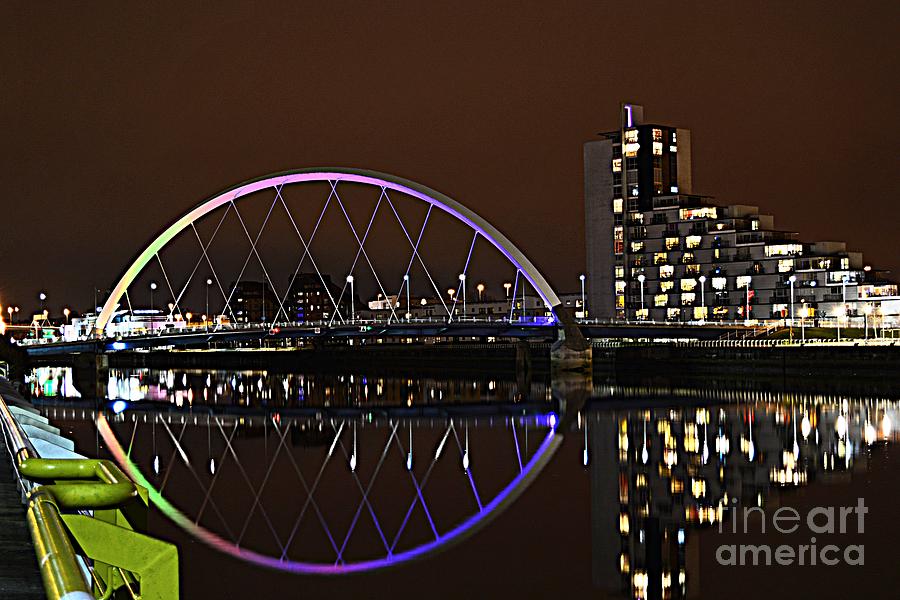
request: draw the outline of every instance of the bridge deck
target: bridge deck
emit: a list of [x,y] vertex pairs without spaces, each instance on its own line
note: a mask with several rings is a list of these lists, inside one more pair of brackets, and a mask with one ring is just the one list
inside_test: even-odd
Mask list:
[[[14,478],[12,464],[0,432],[0,598],[7,600],[40,600],[46,598],[32,542],[27,529],[25,513]],[[0,393],[5,398],[15,397],[15,392],[5,379],[0,378]]]

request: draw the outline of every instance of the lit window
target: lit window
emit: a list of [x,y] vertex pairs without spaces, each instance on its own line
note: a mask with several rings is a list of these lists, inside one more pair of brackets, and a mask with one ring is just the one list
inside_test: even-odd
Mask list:
[[780,256],[792,256],[802,254],[803,247],[802,244],[780,244],[776,245],[770,245],[765,247],[765,253],[767,257]]
[[667,250],[672,250],[678,248],[680,244],[680,238],[676,237],[667,237],[665,240],[665,246]]
[[794,259],[778,259],[778,272],[783,273],[792,271],[794,268]]
[[660,284],[660,290],[664,292],[668,292],[672,289],[674,285],[674,281],[661,281]]
[[688,293],[682,293],[681,295],[682,305],[690,305],[694,303],[696,299],[696,295],[693,291]]
[[681,262],[684,264],[688,264],[693,263],[695,262],[695,258],[694,253],[690,252],[684,252],[682,256],[682,258]]
[[643,250],[644,246],[644,242],[642,241],[634,241],[632,242],[631,243],[631,251],[634,252],[640,252]]
[[840,260],[840,268],[845,270],[850,268],[849,262],[849,258],[847,257],[842,257]]
[[618,159],[613,159],[612,164],[612,172],[617,173],[621,172],[622,168],[622,159],[620,158],[616,158]]
[[625,131],[625,142],[624,148],[626,158],[636,157],[640,146],[638,142],[638,131],[635,129]]
[[668,262],[668,256],[666,252],[655,252],[654,255],[654,264],[659,265],[664,264]]
[[624,267],[622,266],[616,266],[615,269],[615,277],[618,278],[623,278],[624,276]]
[[653,130],[652,128],[652,138],[654,142],[662,142],[663,137],[662,135],[662,131],[663,130],[654,128]]
[[736,279],[736,284],[737,288],[744,288],[750,286],[752,283],[752,276],[737,276]]
[[658,142],[653,142],[652,145],[652,151],[653,155],[657,156],[661,156],[662,155],[663,147],[662,143]]
[[667,311],[667,318],[670,320],[679,320],[681,311],[680,308],[669,308]]
[[699,248],[701,244],[701,240],[702,240],[701,236],[693,235],[695,236],[688,236],[686,239],[686,247],[690,249]]
[[677,146],[675,145],[670,145],[669,147],[669,151],[672,153],[677,153]]
[[717,207],[701,207],[703,208],[687,209],[680,209],[680,219],[685,220],[709,218],[710,219],[717,219]]
[[667,279],[672,278],[674,274],[674,267],[669,265],[659,266],[659,276],[662,280],[663,278]]
[[626,285],[624,281],[618,280],[615,283],[615,288],[616,294],[624,294],[625,288]]
[[700,271],[700,264],[690,264],[685,266],[685,271],[683,272],[687,275],[699,275]]
[[665,307],[668,302],[668,294],[662,293],[664,294],[658,294],[654,296],[654,306],[659,307]]
[[672,133],[672,142],[673,144],[677,144],[677,134],[674,130]]
[[615,254],[622,254],[624,251],[624,232],[622,226],[616,226],[614,229],[614,250]]
[[760,225],[759,220],[754,219],[754,220],[751,221],[751,229],[754,230],[758,230]]
[[684,279],[681,279],[680,284],[680,289],[683,291],[692,291],[696,288],[697,284],[697,280],[693,278],[688,278]]
[[621,198],[617,198],[613,200],[613,212],[617,214],[619,214],[623,212],[623,201]]
[[712,287],[717,290],[725,290],[727,286],[727,277],[713,277],[711,281]]

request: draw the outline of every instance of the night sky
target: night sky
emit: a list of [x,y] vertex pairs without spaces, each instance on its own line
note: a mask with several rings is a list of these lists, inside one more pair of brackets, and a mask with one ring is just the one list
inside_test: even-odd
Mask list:
[[107,3],[4,3],[0,11],[0,108],[2,204],[0,238],[0,303],[35,307],[39,289],[47,289],[52,312],[65,304],[86,310],[95,284],[107,288],[154,233],[208,195],[252,176],[297,167],[335,165],[371,168],[416,180],[454,197],[492,221],[526,252],[559,290],[574,290],[584,265],[582,143],[615,126],[619,101],[643,103],[647,120],[693,129],[694,189],[728,203],[759,204],[783,229],[800,231],[804,240],[844,240],[876,267],[900,273],[896,226],[900,218],[898,203],[898,3],[801,2],[760,5],[717,3],[702,11],[685,11],[680,3],[568,3],[567,11],[546,12],[545,3],[480,5],[423,3],[386,7],[350,3],[272,7],[206,2],[172,10]]

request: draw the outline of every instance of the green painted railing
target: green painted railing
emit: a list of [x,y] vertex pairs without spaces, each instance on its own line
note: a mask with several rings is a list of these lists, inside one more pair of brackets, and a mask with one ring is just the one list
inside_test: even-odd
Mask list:
[[[111,598],[122,590],[133,598],[145,600],[173,600],[179,598],[178,549],[172,544],[145,535],[148,504],[147,490],[135,484],[111,461],[88,459],[44,459],[39,457],[0,396],[0,421],[25,491],[26,481],[40,484],[27,494],[27,519],[48,600],[86,600]],[[87,581],[78,559],[79,554],[93,563],[88,566],[93,583]]]

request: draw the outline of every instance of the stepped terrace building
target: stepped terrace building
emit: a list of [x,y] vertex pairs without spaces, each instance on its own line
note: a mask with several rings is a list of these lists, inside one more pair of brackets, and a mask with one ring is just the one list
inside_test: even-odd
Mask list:
[[896,284],[886,280],[843,242],[802,242],[796,233],[777,229],[772,215],[760,214],[758,207],[743,205],[720,206],[709,197],[692,193],[690,131],[643,122],[643,107],[623,104],[620,130],[603,134],[601,139],[585,143],[584,149],[588,287],[588,313],[591,318],[668,321],[775,319],[805,317],[818,323],[863,326],[866,319],[873,326],[897,325],[900,301]]

